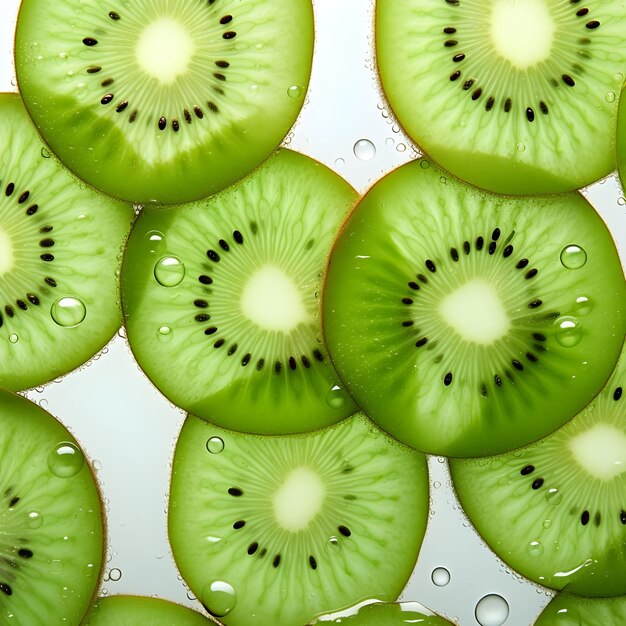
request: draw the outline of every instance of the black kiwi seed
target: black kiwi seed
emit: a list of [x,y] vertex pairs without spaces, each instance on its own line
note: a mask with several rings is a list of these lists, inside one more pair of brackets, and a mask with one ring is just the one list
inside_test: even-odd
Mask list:
[[244,520],[238,520],[240,521],[236,521],[233,525],[233,528],[236,530],[240,529],[244,527],[246,523]]
[[276,568],[278,567],[281,561],[281,556],[280,554],[276,554],[274,558],[272,564],[273,567]]
[[235,487],[232,487],[228,489],[228,494],[235,497],[239,497],[243,495],[243,491],[239,488]]
[[96,45],[97,45],[98,41],[94,38],[90,37],[85,37],[82,41],[85,46],[92,47]]
[[112,20],[116,21],[121,19],[119,14],[113,11],[110,11],[108,15]]
[[309,555],[309,564],[312,570],[313,568],[313,570],[317,569],[317,563],[315,558],[311,555],[310,557]]
[[538,479],[534,480],[531,486],[533,490],[537,490],[543,485],[544,481],[542,478],[536,478]]
[[527,475],[531,473],[535,470],[535,467],[532,465],[526,465],[520,470],[520,474],[523,475]]
[[620,512],[620,520],[623,525],[626,525],[626,511],[622,510]]
[[352,533],[351,532],[349,528],[343,525],[339,525],[341,526],[338,526],[338,530],[342,535],[346,537],[350,537]]
[[580,521],[583,526],[587,525],[590,519],[590,515],[588,511],[584,510],[581,516],[581,517]]
[[11,586],[6,583],[2,582],[0,582],[0,591],[2,591],[5,595],[10,596],[13,594]]
[[613,397],[614,400],[617,401],[622,397],[622,387],[617,387],[614,392]]
[[258,542],[253,542],[248,546],[247,551],[248,555],[254,555],[258,548]]

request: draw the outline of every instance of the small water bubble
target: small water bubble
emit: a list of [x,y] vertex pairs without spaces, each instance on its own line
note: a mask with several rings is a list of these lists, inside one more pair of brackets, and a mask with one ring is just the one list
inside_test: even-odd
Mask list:
[[102,464],[99,460],[95,459],[92,461],[92,465],[95,471],[98,471],[102,469]]
[[501,626],[507,620],[509,613],[509,606],[506,600],[498,594],[490,594],[483,597],[477,604],[475,610],[475,616],[478,623],[482,626]]
[[[551,504],[559,504],[561,500],[561,494],[557,488],[550,488],[545,495],[545,499]],[[545,520],[549,522],[551,520]],[[545,521],[544,524],[545,526]]]
[[615,101],[616,97],[616,96],[615,92],[611,91],[610,91],[605,94],[605,99],[608,103],[612,103]]
[[157,330],[156,336],[158,341],[164,343],[171,341],[173,337],[173,332],[170,327],[166,325],[161,325]]
[[336,550],[340,549],[341,545],[337,536],[331,536],[328,540],[327,544],[330,549]]
[[392,132],[395,133],[399,133],[400,131],[399,125],[395,124],[392,127]]
[[256,84],[251,84],[249,88],[250,92],[253,94],[257,94],[259,90],[259,86]]
[[587,296],[577,296],[575,303],[575,311],[577,315],[584,316],[588,315],[592,312],[593,308],[593,301]]
[[441,487],[441,482],[437,481],[434,481],[433,484],[433,488],[436,489],[437,489]]
[[437,567],[432,571],[431,575],[431,579],[434,585],[439,587],[443,587],[449,584],[451,578],[450,573],[446,568],[442,567]]
[[11,333],[9,336],[9,342],[13,344],[16,344],[19,340],[19,335],[16,333]]
[[560,256],[560,260],[563,266],[568,269],[580,269],[587,263],[587,255],[585,250],[581,247],[575,244],[571,244],[562,249]]
[[532,557],[538,557],[542,555],[544,551],[544,546],[539,540],[535,540],[528,543],[526,547],[527,554]]
[[116,582],[120,580],[122,576],[122,571],[118,568],[112,568],[109,572],[109,580],[112,581]]
[[521,142],[516,145],[516,150],[521,153],[525,151],[526,147],[527,146],[523,143]]
[[548,529],[551,527],[552,523],[550,519],[547,519],[543,521],[543,528],[547,530]]
[[327,405],[332,408],[336,409],[340,409],[344,407],[347,401],[347,397],[345,392],[339,385],[334,385],[327,393],[325,399]]
[[301,86],[297,85],[293,85],[288,88],[287,93],[289,97],[293,99],[297,99],[301,98],[302,95],[304,90]]
[[181,259],[175,256],[165,256],[158,260],[154,267],[154,276],[157,282],[162,286],[170,288],[179,285],[185,277],[185,267]]
[[186,595],[189,600],[192,601],[196,601],[197,599],[195,595],[189,590],[188,590]]
[[335,165],[339,167],[343,166],[345,164],[345,160],[342,158],[337,158],[335,161]]
[[624,197],[619,197],[617,201],[618,205],[622,206],[626,205],[626,198]]
[[580,616],[577,610],[572,608],[562,608],[557,611],[556,620],[556,626],[581,626],[581,621]]
[[51,305],[50,314],[54,322],[58,325],[65,328],[72,328],[76,327],[82,323],[86,317],[87,311],[85,304],[79,298],[72,296],[65,296],[58,299]]
[[210,614],[217,617],[224,617],[230,613],[236,605],[237,597],[235,590],[229,583],[218,580],[206,582],[202,589],[200,598],[202,603]]
[[401,152],[405,152],[407,148],[406,144],[402,143],[398,143],[396,147],[396,151]]
[[429,161],[425,160],[422,160],[420,163],[420,167],[423,169],[427,169],[431,166],[430,165]]
[[47,460],[48,467],[51,473],[60,478],[69,478],[77,474],[82,468],[84,464],[84,456],[80,449],[74,444],[70,442],[63,442],[56,445],[49,454]]
[[353,151],[356,157],[362,160],[371,160],[376,154],[376,147],[370,140],[366,139],[360,139],[354,144]]
[[36,510],[32,510],[27,513],[26,522],[27,527],[34,530],[40,528],[43,523],[43,517],[40,511]]
[[554,324],[556,331],[555,336],[558,343],[562,346],[568,348],[576,346],[582,340],[582,332],[579,321],[575,318],[571,316],[564,316],[557,319]]
[[68,54],[67,52],[60,52],[58,55],[59,58],[63,60],[67,60],[69,55]]
[[224,441],[219,437],[215,436],[208,439],[206,443],[206,447],[208,451],[212,454],[218,454],[223,451],[225,446]]
[[14,88],[17,84],[17,82],[16,77],[13,76],[10,81],[11,84]]
[[385,139],[385,144],[390,147],[393,147],[395,144],[395,140],[391,137],[389,137]]
[[443,184],[447,184],[447,178],[444,176],[440,176],[439,181]]

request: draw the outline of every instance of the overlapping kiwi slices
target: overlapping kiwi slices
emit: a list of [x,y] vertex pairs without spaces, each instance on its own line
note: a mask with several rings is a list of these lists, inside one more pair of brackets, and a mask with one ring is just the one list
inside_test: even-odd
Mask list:
[[397,169],[374,186],[353,212],[336,241],[329,261],[323,298],[323,322],[325,337],[333,362],[352,395],[368,415],[391,434],[425,452],[450,456],[480,456],[512,449],[543,437],[573,417],[602,388],[617,361],[626,326],[626,284],[612,237],[596,211],[577,193],[531,199],[491,195],[465,186],[423,159]]
[[214,622],[197,612],[172,602],[153,597],[119,595],[100,598],[95,602],[90,612],[83,623],[83,626],[211,626]]
[[360,413],[339,424],[318,432],[301,435],[262,437],[225,431],[195,417],[187,417],[175,450],[168,516],[170,545],[182,576],[208,611],[230,626],[254,623],[287,626],[306,623],[321,613],[346,608],[368,597],[393,602],[400,593],[413,569],[424,534],[428,515],[428,477],[425,457],[384,434]]
[[466,0],[379,0],[376,4],[376,42],[378,67],[384,92],[404,129],[425,152],[458,177],[495,192],[517,194],[557,192],[579,189],[610,173],[615,167],[615,127],[618,99],[626,71],[626,8],[621,0],[484,0],[472,3]]
[[145,210],[135,223],[126,252],[122,272],[122,295],[127,336],[137,361],[157,387],[178,406],[226,427],[249,432],[276,434],[313,430],[336,422],[357,410],[341,387],[322,343],[318,308],[324,262],[339,224],[356,200],[356,193],[341,177],[305,156],[283,149],[241,183],[210,199],[170,209]]
[[130,206],[96,193],[69,174],[47,150],[37,135],[17,94],[0,94],[0,386],[14,390],[21,390],[41,384],[64,374],[85,362],[104,346],[121,324],[117,277],[122,249],[134,215]]
[[47,0],[23,0],[18,17],[15,46],[17,78],[25,103],[42,136],[68,168],[89,183],[107,193],[137,203],[177,203],[204,197],[238,180],[265,160],[287,133],[303,104],[311,68],[313,44],[313,18],[311,0],[274,0],[267,2],[232,0],[106,0],[65,0],[51,3]]
[[88,463],[75,439],[60,423],[40,407],[21,397],[6,391],[0,392],[0,623],[34,626],[57,626],[80,623],[90,605],[100,578],[103,549],[103,523],[99,493]]
[[626,538],[626,400],[623,391],[626,387],[626,359],[623,353],[619,364],[603,391],[568,424],[549,437],[531,446],[494,458],[451,461],[451,474],[460,502],[476,529],[496,554],[522,575],[545,586],[587,596],[614,596],[626,593],[626,554],[623,549]]
[[544,610],[533,626],[622,626],[626,623],[626,597],[602,598],[586,598],[563,592],[557,595]]

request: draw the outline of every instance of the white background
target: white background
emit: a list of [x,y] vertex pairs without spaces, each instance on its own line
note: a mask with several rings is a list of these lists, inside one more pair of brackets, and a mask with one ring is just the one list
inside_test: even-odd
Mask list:
[[[105,497],[109,537],[107,570],[101,594],[129,593],[159,596],[199,608],[192,594],[186,589],[174,565],[167,542],[166,527],[167,490],[174,443],[184,415],[160,395],[136,367],[121,332],[105,350],[89,364],[60,381],[27,393],[69,427],[92,459]],[[364,191],[383,174],[417,155],[398,128],[380,92],[373,62],[372,33],[373,0],[316,0],[316,51],[312,81],[306,103],[295,130],[285,141],[290,147],[318,159],[337,171],[360,191]],[[418,601],[465,626],[478,625],[474,613],[476,603],[487,594],[497,593],[506,599],[511,609],[505,626],[529,626],[552,595],[513,574],[483,546],[463,516],[448,486],[445,461],[430,458],[432,505],[429,530],[415,571],[402,599]],[[614,176],[585,191],[610,227],[626,259],[626,208]],[[0,25],[0,91],[16,91],[11,49],[19,0],[1,0]],[[375,157],[361,161],[353,152],[354,143],[365,137],[377,147]],[[448,585],[439,588],[431,582],[431,571],[437,567],[446,567],[452,576]]]

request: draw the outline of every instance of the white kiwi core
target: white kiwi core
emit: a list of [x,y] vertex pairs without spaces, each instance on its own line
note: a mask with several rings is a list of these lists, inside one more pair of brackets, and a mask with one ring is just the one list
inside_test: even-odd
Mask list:
[[286,274],[281,268],[273,265],[265,265],[252,274],[245,285],[240,300],[240,308],[244,315],[262,329],[289,332],[301,323],[309,323],[313,320],[304,304],[302,294],[291,277]]
[[466,341],[486,345],[491,344],[505,335],[509,330],[511,323],[498,292],[492,284],[484,280],[474,279],[456,289],[442,300],[440,306],[440,312],[446,322]]
[[289,473],[280,488],[276,492],[273,499],[273,507],[276,520],[279,525],[286,530],[296,532],[306,528],[315,516],[321,511],[326,491],[323,481],[314,470],[306,466],[299,466]]
[[592,476],[601,480],[610,480],[626,471],[626,435],[622,430],[607,424],[598,424],[575,436],[569,443],[570,449],[577,463]]
[[175,19],[168,17],[162,17],[148,25],[140,35],[136,48],[136,60],[140,67],[149,75],[157,79],[164,84],[172,83],[178,76],[183,74],[187,71],[194,48],[192,38],[186,29]]
[[497,0],[493,5],[490,23],[490,33],[496,52],[509,61],[516,67],[522,70],[530,67],[548,58],[554,37],[555,25],[545,0]]
[[14,264],[13,247],[11,239],[7,233],[0,229],[0,276],[8,272],[12,269]]

